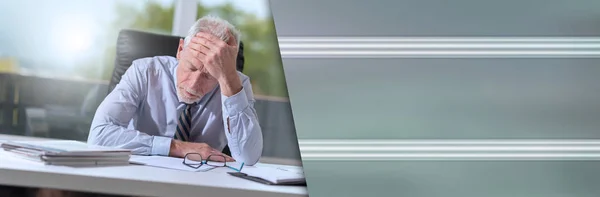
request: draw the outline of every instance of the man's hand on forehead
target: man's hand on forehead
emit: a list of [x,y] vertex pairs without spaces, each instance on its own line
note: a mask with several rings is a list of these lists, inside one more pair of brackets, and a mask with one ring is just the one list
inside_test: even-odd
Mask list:
[[225,80],[231,76],[237,77],[237,73],[235,68],[237,53],[238,51],[235,37],[231,36],[226,42],[215,36],[208,33],[201,32],[196,34],[191,40],[189,48],[193,50],[192,54],[202,63],[204,68],[215,78],[218,80]]
[[236,46],[237,41],[235,37],[232,36],[229,30],[228,29],[225,33],[229,35],[227,41],[224,41],[222,40],[218,37],[209,33],[203,32],[201,32],[197,33],[193,39],[199,38],[201,39],[205,39],[215,44],[226,44],[232,46]]

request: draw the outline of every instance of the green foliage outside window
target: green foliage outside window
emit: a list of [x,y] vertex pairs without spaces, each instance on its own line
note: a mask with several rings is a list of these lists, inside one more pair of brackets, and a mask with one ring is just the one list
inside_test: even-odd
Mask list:
[[[219,16],[229,21],[241,30],[242,34],[242,40],[244,44],[245,64],[244,73],[251,78],[255,94],[259,95],[281,97],[287,97],[287,93],[283,71],[279,54],[279,50],[273,21],[271,17],[260,18],[254,15],[235,8],[232,4],[227,4],[211,7],[205,6],[199,3],[198,8],[197,18],[210,14]],[[174,12],[174,5],[164,5],[150,1],[140,9],[124,4],[117,4],[115,21],[106,29],[109,34],[107,36],[109,42],[104,50],[104,55],[102,60],[89,60],[92,62],[84,63],[77,72],[85,75],[89,78],[98,78],[102,80],[109,80],[114,67],[115,47],[116,40],[119,30],[124,29],[135,29],[149,32],[165,34],[171,34],[173,24]]]

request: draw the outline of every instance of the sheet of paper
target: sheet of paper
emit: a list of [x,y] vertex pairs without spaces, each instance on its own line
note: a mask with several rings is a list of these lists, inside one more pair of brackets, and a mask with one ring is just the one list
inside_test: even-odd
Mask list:
[[179,158],[160,156],[148,156],[132,155],[130,159],[130,163],[140,164],[149,166],[179,170],[197,172],[201,172],[210,170],[215,168],[215,167],[204,165],[196,169],[183,164],[183,159]]
[[273,168],[277,170],[286,171],[292,173],[303,175],[304,174],[303,169],[302,167],[296,166],[276,166],[278,167],[272,166],[260,166],[263,168]]
[[259,177],[274,183],[289,182],[303,180],[305,179],[303,171],[301,170],[290,168],[274,167],[268,166],[270,167],[260,166],[252,166],[250,167],[244,167],[241,172],[248,174],[250,176]]

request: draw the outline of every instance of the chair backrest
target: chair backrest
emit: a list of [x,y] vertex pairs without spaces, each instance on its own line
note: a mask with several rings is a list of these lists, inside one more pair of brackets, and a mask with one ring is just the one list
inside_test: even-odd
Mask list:
[[[125,29],[120,31],[117,39],[115,65],[108,88],[108,93],[110,93],[119,82],[122,76],[131,65],[134,60],[141,58],[157,56],[171,56],[175,57],[176,55],[180,37],[178,36],[165,35],[128,29]],[[244,66],[243,44],[241,41],[240,44],[237,60],[237,70],[241,72]]]

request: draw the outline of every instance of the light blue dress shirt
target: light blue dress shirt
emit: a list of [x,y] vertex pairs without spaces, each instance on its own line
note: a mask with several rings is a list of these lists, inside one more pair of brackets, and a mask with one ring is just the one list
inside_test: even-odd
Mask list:
[[[132,149],[134,154],[147,155],[169,155],[171,141],[176,131],[178,117],[187,105],[179,100],[176,93],[176,70],[178,63],[174,57],[166,56],[159,56],[135,60],[111,93],[107,96],[99,106],[93,119],[87,143],[113,147]],[[236,161],[244,162],[248,165],[253,165],[258,161],[262,153],[263,144],[262,131],[254,107],[254,98],[249,78],[238,71],[243,87],[242,91],[232,96],[228,97],[220,93],[220,88],[215,88],[211,99],[208,100],[210,93],[206,94],[192,109],[192,123],[189,141],[206,143],[216,149],[221,150],[228,144],[232,155]],[[230,125],[230,133],[226,130],[228,116]]]

